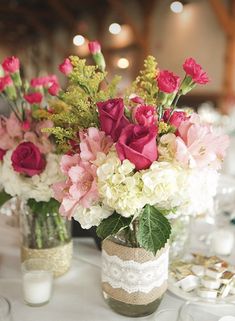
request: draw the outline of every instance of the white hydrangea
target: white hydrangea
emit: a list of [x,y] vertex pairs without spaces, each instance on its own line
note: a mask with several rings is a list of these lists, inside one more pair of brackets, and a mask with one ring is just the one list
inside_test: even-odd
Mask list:
[[93,226],[98,226],[101,222],[104,219],[108,217],[113,213],[113,209],[108,208],[104,206],[97,204],[98,205],[94,205],[89,208],[85,208],[81,206],[76,207],[76,208],[73,214],[74,219],[78,221],[81,224],[82,228],[87,229],[91,228]]
[[49,153],[46,158],[47,164],[45,170],[39,175],[35,175],[31,177],[27,177],[16,172],[14,170],[12,166],[11,159],[12,151],[8,151],[4,157],[2,168],[0,175],[3,187],[7,193],[13,196],[18,196],[25,200],[32,198],[36,200],[37,202],[42,201],[49,201],[53,194],[51,187],[53,183],[63,180],[64,178],[60,170],[60,156],[55,154]]

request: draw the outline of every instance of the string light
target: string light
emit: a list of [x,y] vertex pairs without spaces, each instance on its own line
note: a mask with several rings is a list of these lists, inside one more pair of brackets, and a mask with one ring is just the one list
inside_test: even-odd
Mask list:
[[85,38],[81,35],[76,35],[73,39],[73,44],[76,46],[82,46],[85,42]]
[[116,35],[120,33],[122,28],[121,29],[121,25],[117,23],[112,23],[109,27],[109,32],[112,34]]
[[125,69],[129,67],[129,63],[128,59],[124,58],[120,58],[117,62],[117,66],[122,69]]
[[175,1],[171,3],[170,7],[171,11],[178,14],[178,13],[182,13],[183,11],[183,6],[182,2],[178,1]]

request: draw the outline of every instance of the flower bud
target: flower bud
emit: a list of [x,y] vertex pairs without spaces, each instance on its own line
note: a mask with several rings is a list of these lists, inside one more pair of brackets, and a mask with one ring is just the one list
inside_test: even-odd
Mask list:
[[101,47],[99,42],[97,41],[92,41],[88,43],[89,50],[93,57],[94,61],[98,67],[101,71],[105,71],[106,64],[105,61],[104,57],[101,51]]

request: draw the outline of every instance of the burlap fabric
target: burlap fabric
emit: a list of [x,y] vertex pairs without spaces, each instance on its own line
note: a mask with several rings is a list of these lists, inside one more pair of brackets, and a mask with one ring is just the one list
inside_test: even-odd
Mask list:
[[26,259],[35,258],[41,258],[49,260],[52,264],[54,276],[58,277],[66,273],[69,269],[71,265],[72,256],[73,250],[73,245],[72,241],[69,242],[63,245],[52,248],[46,249],[32,249],[22,246],[21,249],[21,260],[22,262],[26,260]]
[[[107,293],[110,297],[114,299],[128,304],[139,305],[145,305],[151,303],[159,298],[163,295],[167,288],[167,280],[165,280],[160,287],[153,288],[150,292],[146,293],[138,291],[138,292],[129,293],[121,288],[114,288],[107,282],[102,282],[102,287],[103,291]],[[142,263],[156,260],[164,253],[170,248],[168,244],[158,252],[155,256],[150,252],[142,248],[133,248],[124,246],[113,242],[107,239],[102,244],[102,248],[108,255],[112,256],[116,256],[124,261],[132,260],[139,263]]]

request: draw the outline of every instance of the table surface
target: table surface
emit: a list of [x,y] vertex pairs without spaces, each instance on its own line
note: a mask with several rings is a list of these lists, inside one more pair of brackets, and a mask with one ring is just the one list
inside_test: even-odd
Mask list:
[[[134,318],[123,317],[113,312],[107,305],[103,299],[101,289],[101,253],[97,250],[93,240],[88,238],[74,239],[74,254],[70,271],[65,275],[55,280],[53,295],[51,301],[46,305],[42,307],[30,307],[24,304],[22,295],[21,282],[20,256],[19,243],[19,230],[6,224],[6,218],[2,216],[0,219],[0,294],[9,298],[12,304],[12,309],[14,321],[105,321],[119,321],[123,320],[130,321]],[[164,297],[158,311],[169,308],[173,309],[171,321],[184,301],[167,292]],[[156,320],[156,313],[149,316],[137,319],[140,320]]]

